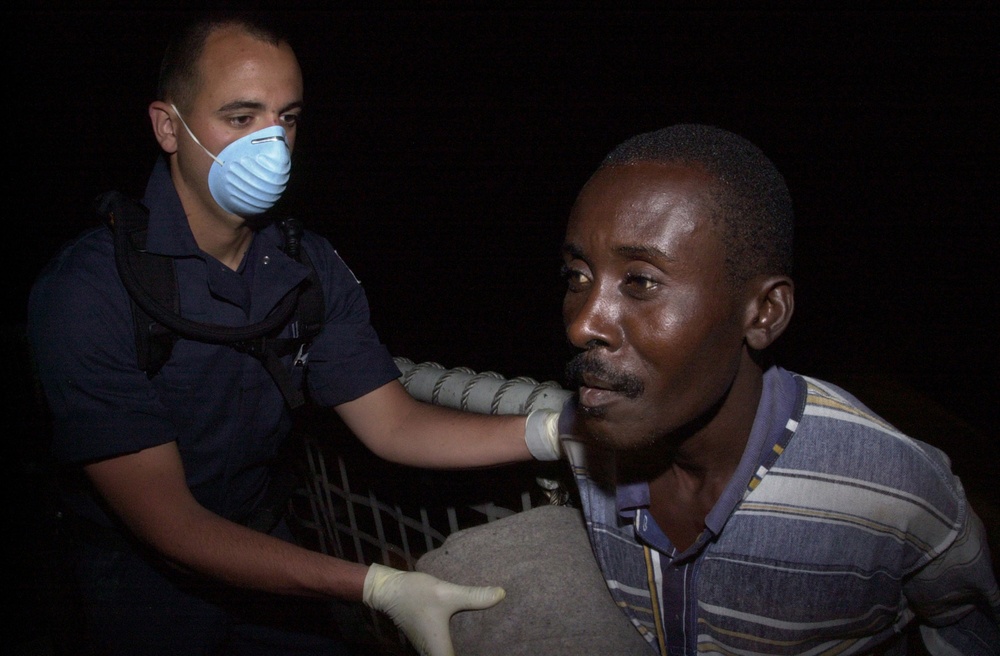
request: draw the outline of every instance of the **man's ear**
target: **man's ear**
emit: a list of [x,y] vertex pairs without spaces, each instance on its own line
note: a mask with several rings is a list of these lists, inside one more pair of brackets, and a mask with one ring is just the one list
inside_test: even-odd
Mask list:
[[176,152],[178,139],[176,131],[180,126],[174,112],[169,104],[162,101],[154,101],[148,106],[148,111],[155,137],[163,150],[169,154]]
[[785,330],[789,324],[794,310],[794,284],[790,277],[773,275],[756,278],[748,284],[749,295],[745,325],[745,340],[752,349],[760,351],[772,344]]

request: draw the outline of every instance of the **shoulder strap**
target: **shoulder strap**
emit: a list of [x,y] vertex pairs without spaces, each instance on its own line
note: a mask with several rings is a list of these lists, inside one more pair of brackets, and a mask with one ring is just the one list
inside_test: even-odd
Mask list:
[[[277,222],[285,237],[284,252],[309,268],[309,273],[305,281],[300,284],[298,302],[295,309],[295,318],[298,332],[290,339],[299,343],[303,341],[308,342],[320,332],[324,323],[325,305],[321,283],[314,265],[306,252],[300,248],[300,240],[303,229],[300,221],[289,216]],[[271,340],[275,342],[289,340]]]
[[[116,265],[123,274],[123,259],[127,257],[128,265],[124,270],[137,273],[138,281],[129,280],[126,284],[131,299],[139,368],[152,378],[168,360],[179,335],[171,331],[157,321],[136,302],[129,283],[142,284],[148,292],[173,314],[179,314],[179,303],[173,259],[150,253],[145,250],[148,218],[148,213],[145,207],[122,196],[117,192],[108,192],[96,198],[95,209],[99,215],[105,217],[115,236]],[[123,282],[127,276],[122,275]]]
[[[202,323],[186,319],[164,304],[145,288],[138,271],[137,259],[150,256],[145,250],[145,231],[148,220],[148,210],[136,201],[127,198],[117,192],[107,192],[98,198],[97,205],[100,212],[109,218],[115,238],[116,263],[123,282],[134,302],[155,320],[174,332],[186,338],[211,344],[229,344],[236,342],[253,340],[274,332],[286,323],[294,311],[298,298],[298,291],[287,294],[276,308],[262,321],[246,326],[234,327]],[[140,231],[143,235],[141,248],[136,242],[136,236]]]
[[293,410],[306,402],[303,393],[293,385],[287,370],[281,362],[279,357],[294,354],[293,366],[299,366],[305,363],[308,349],[313,339],[322,329],[325,311],[321,283],[314,267],[306,252],[300,248],[299,240],[302,233],[301,223],[296,219],[290,217],[277,222],[285,237],[284,252],[309,267],[310,273],[298,289],[298,299],[292,323],[294,334],[287,338],[265,336],[260,339],[235,343],[233,347],[259,358],[271,374]]
[[[135,327],[138,362],[139,366],[150,378],[156,374],[169,359],[175,343],[180,337],[155,321],[133,301],[133,318]],[[160,297],[166,301],[171,298],[172,305],[179,313],[179,302],[175,296],[176,286],[171,284],[161,284],[173,279],[174,273],[172,263],[168,261],[164,267],[162,257],[152,256],[142,261],[147,265],[142,267],[142,275],[152,283],[151,288],[159,288],[164,290],[164,295]]]
[[[151,379],[169,358],[174,344],[179,337],[207,343],[228,345],[260,359],[274,379],[289,405],[293,409],[305,403],[302,394],[293,384],[279,357],[298,348],[300,355],[321,328],[324,314],[321,285],[310,260],[297,243],[303,229],[295,219],[287,219],[282,222],[287,252],[309,266],[310,274],[304,283],[284,297],[278,306],[263,321],[244,327],[231,327],[190,321],[180,315],[176,276],[172,258],[152,254],[145,251],[148,210],[141,204],[115,191],[100,195],[95,202],[95,209],[106,219],[113,233],[117,269],[132,301],[139,366]],[[285,341],[273,338],[292,318],[297,311],[299,315],[299,335]]]

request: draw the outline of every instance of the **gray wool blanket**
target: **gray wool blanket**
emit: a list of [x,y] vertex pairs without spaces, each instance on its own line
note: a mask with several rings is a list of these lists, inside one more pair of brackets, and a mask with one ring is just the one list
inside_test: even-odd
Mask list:
[[420,558],[415,569],[455,583],[469,585],[499,585],[507,591],[505,599],[489,610],[460,612],[452,617],[450,627],[457,656],[587,656],[647,656],[653,651],[613,601],[593,556],[580,510],[559,506],[542,506],[489,523],[452,533],[443,545]]

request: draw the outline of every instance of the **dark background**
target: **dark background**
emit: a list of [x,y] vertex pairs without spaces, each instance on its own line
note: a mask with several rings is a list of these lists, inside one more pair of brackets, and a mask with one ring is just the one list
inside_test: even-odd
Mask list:
[[[950,9],[872,9],[777,10],[765,3],[712,3],[659,11],[607,10],[583,2],[533,11],[467,9],[464,4],[382,4],[380,9],[282,11],[304,70],[307,108],[284,206],[331,241],[367,288],[376,327],[395,356],[558,382],[569,351],[562,336],[558,250],[566,217],[578,190],[607,151],[631,135],[679,122],[707,122],[738,132],[760,145],[786,175],[797,209],[796,317],[778,349],[787,368],[839,382],[904,428],[960,457],[956,470],[993,481],[998,451],[998,172],[998,12],[992,3],[949,3]],[[40,9],[17,3],[4,14],[7,220],[3,280],[14,288],[6,328],[16,336],[24,321],[28,285],[61,244],[93,222],[86,209],[93,196],[109,187],[140,195],[157,150],[146,115],[163,46],[186,11]],[[34,424],[14,422],[15,453],[31,453]],[[23,396],[13,396],[15,421],[26,406]]]
[[[329,238],[365,285],[381,335],[396,356],[559,381],[568,350],[562,337],[558,248],[568,211],[578,190],[606,151],[632,134],[686,121],[716,124],[746,136],[763,148],[785,174],[797,206],[797,310],[781,350],[788,368],[841,381],[857,375],[884,377],[923,395],[984,433],[996,436],[998,376],[997,317],[998,13],[986,3],[950,10],[733,10],[711,2],[703,10],[467,10],[460,4],[426,4],[448,9],[319,10],[283,11],[306,77],[306,111],[285,207]],[[60,244],[90,223],[85,209],[95,193],[114,187],[139,195],[157,151],[146,114],[165,41],[187,11],[15,11],[6,17],[7,140],[8,238],[4,277],[14,285],[13,323],[22,322],[29,283]]]

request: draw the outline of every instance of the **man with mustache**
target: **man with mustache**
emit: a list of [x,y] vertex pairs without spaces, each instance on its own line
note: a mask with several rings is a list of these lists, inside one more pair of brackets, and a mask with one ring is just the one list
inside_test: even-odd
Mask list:
[[785,370],[770,360],[768,348],[787,328],[795,306],[792,267],[793,210],[784,179],[758,147],[725,130],[699,125],[679,125],[630,138],[611,152],[583,188],[570,214],[563,251],[566,290],[563,309],[568,340],[580,351],[566,370],[579,399],[574,425],[562,418],[563,446],[573,466],[595,554],[615,601],[659,654],[902,654],[918,640],[932,654],[997,654],[1000,647],[1000,599],[982,524],[970,507],[946,456],[934,447],[906,437],[839,387]]

